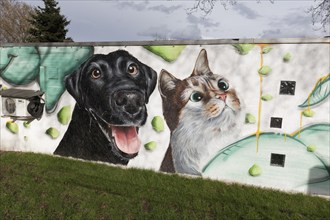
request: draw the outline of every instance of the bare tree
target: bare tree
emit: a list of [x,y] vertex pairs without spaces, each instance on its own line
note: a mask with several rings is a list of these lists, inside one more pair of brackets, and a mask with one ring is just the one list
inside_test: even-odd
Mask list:
[[324,0],[320,2],[315,6],[311,6],[308,10],[308,14],[309,12],[312,16],[312,20],[314,27],[317,23],[318,24],[320,25],[319,29],[323,29],[325,31],[329,28],[330,22],[330,0]]
[[[319,24],[321,25],[320,30],[322,27],[325,32],[328,27],[329,27],[330,23],[330,0],[314,0],[314,1],[319,3],[315,6],[311,6],[307,12],[311,14],[312,15],[312,19],[313,25],[317,25]],[[195,5],[194,3],[193,7],[187,9],[188,14],[200,11],[206,16],[211,13],[216,4],[219,3],[226,9],[228,5],[234,5],[236,4],[238,0],[195,0]],[[277,0],[268,0],[272,3],[273,3]],[[261,2],[261,0],[256,0],[257,3]]]
[[28,37],[29,35],[28,31],[31,26],[27,19],[31,19],[31,13],[33,13],[33,8],[27,4],[13,0],[0,0],[0,17],[1,15],[0,24],[0,43],[8,43],[27,42]]
[[211,13],[216,3],[218,2],[226,9],[228,4],[234,5],[235,3],[236,5],[237,0],[195,0],[195,5],[194,3],[193,7],[187,9],[187,13],[189,14],[194,13],[198,11],[200,11],[206,16]]
[[[204,16],[206,16],[211,13],[213,9],[215,6],[215,4],[219,2],[226,10],[228,5],[234,5],[236,4],[238,0],[195,0],[195,3],[193,7],[187,9],[187,13],[193,13],[199,11],[203,12],[204,14]],[[256,0],[257,3],[259,3],[262,1],[260,0]],[[273,0],[268,0],[272,3],[275,1]]]

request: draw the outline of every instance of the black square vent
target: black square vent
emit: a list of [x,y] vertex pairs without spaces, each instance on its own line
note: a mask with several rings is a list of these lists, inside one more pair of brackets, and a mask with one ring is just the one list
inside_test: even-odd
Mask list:
[[280,88],[280,94],[283,95],[295,95],[295,91],[296,83],[295,81],[281,81]]
[[271,117],[270,126],[272,128],[282,128],[282,118],[276,117]]
[[271,166],[275,166],[284,167],[285,165],[285,155],[283,154],[278,154],[272,153],[271,155],[271,159],[270,164]]

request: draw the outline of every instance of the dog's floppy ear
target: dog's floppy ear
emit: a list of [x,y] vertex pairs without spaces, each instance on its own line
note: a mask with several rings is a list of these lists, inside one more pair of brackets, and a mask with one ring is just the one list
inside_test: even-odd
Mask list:
[[142,65],[143,67],[144,72],[145,72],[147,88],[146,93],[146,95],[145,100],[147,104],[149,100],[149,98],[151,94],[154,90],[157,82],[157,74],[155,70],[154,70],[150,67],[146,65]]
[[80,82],[82,68],[83,64],[82,64],[79,68],[69,75],[66,76],[64,80],[65,82],[65,86],[67,90],[80,106],[83,102],[81,93]]

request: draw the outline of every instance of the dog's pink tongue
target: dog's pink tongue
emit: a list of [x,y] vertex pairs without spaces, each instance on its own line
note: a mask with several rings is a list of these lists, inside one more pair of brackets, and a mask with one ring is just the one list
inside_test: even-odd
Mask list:
[[138,137],[137,133],[137,129],[134,127],[126,127],[116,126],[112,126],[112,134],[114,137],[118,148],[123,152],[127,154],[133,154],[138,153],[138,152],[140,148],[141,142]]

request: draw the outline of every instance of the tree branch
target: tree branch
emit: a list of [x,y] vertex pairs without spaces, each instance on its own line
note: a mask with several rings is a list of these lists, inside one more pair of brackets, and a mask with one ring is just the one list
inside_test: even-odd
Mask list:
[[[326,31],[330,24],[330,0],[313,0],[316,2],[321,2],[316,5],[317,6],[312,6],[309,8],[307,12],[311,14],[312,18],[312,22],[315,27],[319,23],[321,27],[317,29],[322,29]],[[204,14],[204,17],[208,16],[211,13],[215,6],[215,4],[219,2],[226,10],[228,5],[233,5],[237,3],[237,0],[195,0],[193,7],[186,9],[188,15],[189,14],[190,14],[200,11]],[[273,3],[277,0],[268,0],[272,3]],[[262,2],[260,1],[262,0],[254,0],[258,3]]]
[[326,31],[330,24],[330,0],[323,0],[315,6],[311,6],[308,10],[307,12],[311,14],[312,18],[312,22],[314,26],[319,23],[320,27],[316,29],[319,29],[317,30],[323,29],[323,31]]

